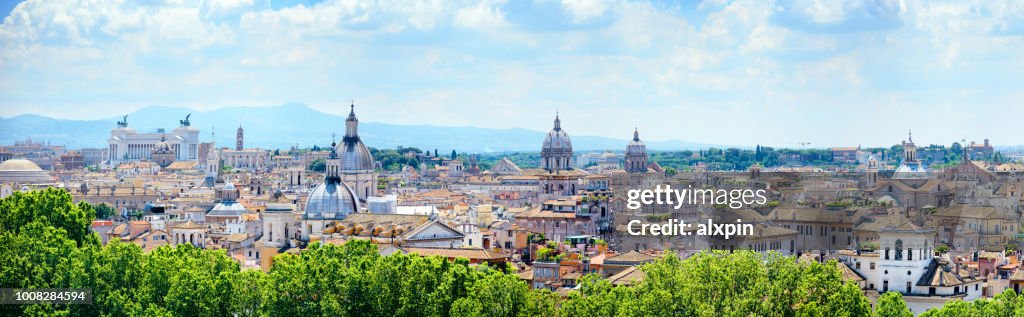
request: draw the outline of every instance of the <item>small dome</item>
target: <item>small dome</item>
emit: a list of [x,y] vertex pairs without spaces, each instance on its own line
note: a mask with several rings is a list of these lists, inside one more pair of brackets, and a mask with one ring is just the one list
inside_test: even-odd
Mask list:
[[26,159],[11,159],[0,163],[0,171],[43,171],[38,165],[31,161]]
[[359,204],[356,193],[346,184],[335,179],[328,179],[323,183],[319,184],[310,194],[305,206],[305,215],[306,219],[344,219],[347,215],[359,211]]
[[174,153],[170,143],[167,142],[165,137],[161,136],[161,141],[155,144],[153,150],[152,149],[152,154],[169,154]]
[[639,139],[638,130],[635,130],[633,139],[628,143],[627,147],[626,154],[642,154],[646,153],[646,147],[644,143]]
[[248,213],[247,207],[237,202],[233,201],[224,201],[216,204],[211,210],[208,214],[208,216],[237,216]]

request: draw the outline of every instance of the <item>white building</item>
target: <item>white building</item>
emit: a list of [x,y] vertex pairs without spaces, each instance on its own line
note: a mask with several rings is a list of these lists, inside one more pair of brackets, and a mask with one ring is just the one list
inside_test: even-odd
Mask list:
[[219,150],[220,159],[223,160],[224,165],[236,169],[240,169],[252,171],[265,170],[270,162],[270,156],[268,150],[256,149],[232,150],[224,148]]
[[176,154],[176,161],[197,161],[199,157],[199,130],[190,126],[188,119],[181,121],[181,125],[169,133],[161,129],[151,133],[141,133],[130,127],[128,127],[126,117],[117,123],[117,128],[111,130],[111,135],[108,140],[107,161],[109,165],[116,167],[119,163],[143,160],[149,160],[153,149],[164,137]]
[[371,213],[397,213],[398,207],[396,194],[389,194],[378,197],[367,197],[367,211]]
[[839,258],[865,280],[864,288],[876,290],[880,293],[896,291],[901,293],[909,308],[917,315],[928,309],[941,306],[948,301],[957,299],[968,301],[980,298],[982,281],[965,270],[961,271],[958,265],[950,265],[942,258],[934,256],[935,248],[935,230],[924,229],[908,221],[903,224],[885,227],[879,230],[879,247],[877,252],[850,254],[844,254]]

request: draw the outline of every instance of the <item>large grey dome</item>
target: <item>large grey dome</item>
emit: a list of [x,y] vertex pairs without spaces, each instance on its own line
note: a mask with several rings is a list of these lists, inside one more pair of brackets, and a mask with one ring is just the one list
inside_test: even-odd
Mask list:
[[48,184],[54,182],[51,176],[32,161],[24,159],[10,159],[0,163],[0,183],[38,184]]
[[335,178],[328,178],[325,182],[318,185],[310,194],[305,206],[305,219],[344,219],[346,216],[359,210],[359,204],[356,194],[349,186]]
[[374,160],[370,152],[360,139],[357,132],[358,126],[358,120],[354,112],[354,106],[353,104],[346,122],[346,133],[341,142],[335,149],[340,155],[342,171],[374,170]]
[[560,127],[560,119],[556,116],[554,127],[546,136],[543,146],[542,151],[572,151],[572,146],[570,138],[567,132]]
[[374,167],[374,160],[367,147],[359,140],[355,139],[352,143],[345,139],[341,144],[337,145],[342,148],[338,149],[340,153],[342,171],[357,170],[372,170]]

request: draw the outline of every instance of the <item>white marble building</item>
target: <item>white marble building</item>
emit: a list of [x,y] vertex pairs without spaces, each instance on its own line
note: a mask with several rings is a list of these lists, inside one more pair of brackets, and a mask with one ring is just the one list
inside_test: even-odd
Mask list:
[[117,128],[111,130],[111,135],[108,140],[107,163],[112,166],[125,162],[145,160],[150,160],[152,150],[164,137],[176,154],[176,161],[197,161],[199,157],[199,130],[190,126],[189,120],[181,120],[181,125],[168,133],[161,129],[149,133],[143,132],[138,132],[133,128],[128,127],[126,115],[123,120],[118,122]]

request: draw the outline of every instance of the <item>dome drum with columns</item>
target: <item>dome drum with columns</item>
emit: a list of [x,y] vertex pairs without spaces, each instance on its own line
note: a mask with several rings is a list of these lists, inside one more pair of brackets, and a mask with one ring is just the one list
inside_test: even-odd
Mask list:
[[625,154],[625,164],[624,168],[627,172],[634,173],[646,173],[648,169],[647,167],[649,158],[647,153],[645,144],[639,139],[638,130],[635,129],[633,138],[627,146]]

